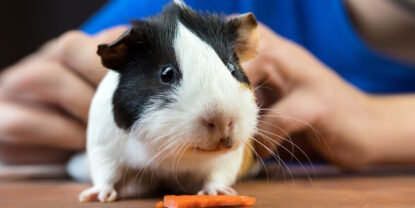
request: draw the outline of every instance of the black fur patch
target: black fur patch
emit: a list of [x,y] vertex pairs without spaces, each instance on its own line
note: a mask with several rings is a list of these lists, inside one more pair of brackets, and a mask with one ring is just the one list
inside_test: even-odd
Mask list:
[[173,65],[180,74],[173,46],[173,42],[176,34],[176,20],[165,15],[160,15],[145,21],[134,21],[130,37],[133,41],[128,46],[128,55],[125,60],[126,63],[122,69],[119,69],[120,75],[119,85],[114,94],[113,101],[113,110],[116,123],[119,127],[129,130],[142,113],[147,107],[151,101],[157,99],[159,104],[163,107],[173,100],[169,95],[168,91],[172,90],[180,84],[180,79],[171,85],[167,85],[160,82],[160,72],[165,65]]
[[[241,69],[238,58],[235,52],[235,44],[238,39],[237,28],[238,30],[238,22],[226,19],[222,16],[214,14],[202,13],[197,13],[189,9],[184,9],[174,4],[170,4],[161,14],[150,18],[146,21],[135,21],[128,36],[128,44],[126,44],[126,48],[122,48],[123,55],[121,61],[117,59],[111,59],[109,63],[118,66],[115,70],[120,73],[119,85],[114,94],[113,101],[113,111],[116,123],[121,129],[130,130],[132,126],[140,117],[144,110],[153,105],[152,101],[155,99],[160,106],[155,107],[160,108],[167,107],[169,103],[173,102],[173,98],[169,96],[171,91],[180,85],[180,79],[173,84],[169,85],[161,83],[159,78],[161,69],[167,65],[172,65],[180,72],[177,62],[173,46],[173,42],[175,38],[178,19],[184,25],[212,47],[219,56],[225,65],[229,62],[233,64],[238,71],[233,76],[239,81],[245,83],[249,83],[244,73]],[[108,46],[101,46],[101,52],[108,50]],[[105,57],[100,54],[103,59]]]

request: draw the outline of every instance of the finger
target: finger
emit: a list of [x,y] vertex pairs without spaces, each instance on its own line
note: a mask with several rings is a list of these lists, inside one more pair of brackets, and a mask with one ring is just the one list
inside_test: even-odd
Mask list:
[[92,38],[83,33],[79,31],[72,31],[66,33],[58,39],[49,52],[53,59],[58,60],[70,69],[76,74],[85,79],[89,83],[94,86],[96,86],[106,73],[106,69],[102,65],[98,56],[96,53],[98,43],[94,42]]
[[279,90],[283,87],[285,82],[282,76],[278,71],[276,67],[268,57],[263,55],[260,55],[255,58],[249,61],[242,64],[246,74],[250,82],[254,86],[259,86],[265,84]]
[[[242,66],[248,78],[253,86],[258,86],[266,82],[269,85],[282,91],[292,86],[292,82],[297,75],[293,74],[292,70],[287,64],[283,64],[287,58],[288,61],[296,61],[296,59],[292,59],[292,57],[289,57],[291,49],[287,49],[287,45],[289,45],[288,41],[274,33],[269,29],[264,26],[261,26],[259,32],[260,30],[260,42],[257,53],[256,57],[246,62],[242,63]],[[280,62],[282,58],[284,62]]]
[[259,42],[257,50],[257,55],[252,59],[246,62],[242,63],[242,67],[244,70],[252,85],[255,85],[264,80],[265,78],[270,76],[272,71],[275,70],[275,66],[273,64],[272,57],[267,55],[269,53],[264,53],[264,49],[266,51],[268,47],[267,44],[273,39],[268,36],[271,36],[268,28],[262,24],[260,24],[259,29]]
[[[88,118],[89,107],[95,90],[83,80],[74,74],[69,70],[63,66],[57,63],[48,62],[29,65],[7,73],[1,86],[1,94],[7,93],[7,96],[27,101],[44,103],[54,105],[60,107],[74,117],[86,123]],[[30,66],[30,70],[26,69]]]
[[[288,39],[287,39],[274,32],[272,29],[265,25],[261,23],[260,22],[258,29],[259,27],[259,32],[261,40],[262,39],[274,39],[274,42],[278,45],[284,46],[291,43],[290,42]],[[266,48],[266,47],[268,43],[266,42],[261,42],[259,46],[260,50],[262,48]]]
[[242,63],[242,67],[251,84],[255,86],[256,85],[257,85],[261,82],[267,77],[269,76],[269,70],[265,70],[270,67],[267,63],[261,63],[261,57],[257,56],[257,57],[250,60],[246,62]]
[[125,31],[126,27],[116,27],[102,32],[98,34],[94,37],[90,37],[83,33],[78,31],[65,34],[58,42],[58,46],[60,52],[59,57],[62,62],[77,73],[82,75],[84,77],[95,86],[99,83],[105,74],[107,70],[102,66],[100,57],[97,54],[97,46],[102,43],[112,42],[120,35]]
[[16,103],[10,103],[2,102],[0,105],[0,129],[0,142],[12,144],[33,145],[56,147],[69,150],[77,150],[84,149],[85,145],[85,127],[74,120],[63,116],[57,112],[37,110],[33,108],[29,108],[23,105]]
[[60,149],[50,147],[36,146],[23,145],[19,144],[0,143],[0,163],[8,165],[25,164],[25,165],[30,164],[52,164],[65,163],[70,157],[73,153],[73,151],[67,151]]
[[93,36],[95,41],[99,44],[104,43],[110,43],[114,41],[115,40],[128,29],[128,27],[124,25],[119,25],[121,26],[116,26],[102,31]]
[[296,94],[295,95],[291,95],[285,98],[268,109],[260,109],[265,112],[261,117],[258,126],[258,132],[256,137],[257,141],[255,147],[261,157],[266,158],[272,155],[277,147],[284,141],[291,138],[289,137],[295,132],[300,132],[308,128],[312,128],[312,125],[317,118],[314,109],[309,109],[308,104],[313,107],[313,104],[307,102],[308,98],[304,95]]
[[305,49],[299,45],[275,33],[270,29],[263,25],[259,25],[260,41],[256,58],[244,68],[249,77],[252,79],[251,82],[261,81],[264,78],[256,74],[256,69],[262,65],[271,65],[274,70],[288,86],[296,82],[301,82],[313,76],[319,76],[317,74],[325,68],[316,58]]

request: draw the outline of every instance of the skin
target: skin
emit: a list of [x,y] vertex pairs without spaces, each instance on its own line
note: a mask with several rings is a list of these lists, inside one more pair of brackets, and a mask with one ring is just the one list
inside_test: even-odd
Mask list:
[[287,136],[297,132],[304,132],[312,146],[325,157],[341,167],[352,169],[358,168],[363,166],[388,163],[413,163],[415,159],[415,154],[413,150],[415,131],[412,125],[415,114],[410,110],[415,104],[415,95],[374,96],[366,94],[350,85],[326,66],[301,47],[277,35],[263,25],[260,28],[260,41],[258,57],[244,65],[245,70],[252,83],[256,86],[256,91],[263,114],[260,120],[258,140],[267,147],[257,144],[256,149],[262,157],[268,157],[271,149],[275,149]]
[[[265,109],[260,122],[258,140],[268,148],[257,143],[256,148],[262,157],[269,157],[271,151],[294,133],[302,132],[315,150],[334,163],[346,169],[355,169],[365,166],[384,164],[413,164],[415,160],[415,154],[411,148],[414,144],[415,131],[412,125],[415,114],[411,109],[415,104],[415,95],[410,94],[404,95],[378,96],[366,94],[350,85],[340,77],[302,48],[281,37],[262,25],[260,29],[260,38],[259,53],[255,59],[244,66],[248,76],[255,86],[260,106]],[[415,20],[412,14],[408,13],[389,1],[367,0],[369,1],[349,0],[346,5],[357,30],[368,45],[379,52],[415,66],[415,54],[413,49],[415,45]]]
[[37,51],[14,65],[4,70],[0,77],[0,136],[0,161],[7,164],[48,163],[59,163],[67,160],[72,153],[85,148],[85,132],[89,106],[97,84],[102,78],[107,70],[102,66],[96,52],[97,44],[104,42],[111,42],[124,31],[126,27],[117,27],[102,32],[92,37],[77,31],[71,31],[64,34],[60,37],[47,43]]
[[[363,1],[357,0],[347,0],[346,4],[349,14],[356,29],[368,45],[375,50],[383,54],[415,66],[415,50],[413,50],[415,47],[415,20],[414,11],[408,11],[400,7],[398,3],[394,3],[402,0],[395,1],[385,0],[380,1],[376,0],[367,0]],[[415,0],[404,0],[415,6]]]
[[[257,57],[243,66],[258,95],[258,102],[263,109],[257,138],[267,149],[257,143],[256,148],[262,157],[270,157],[269,150],[273,150],[289,135],[299,132],[303,132],[314,149],[340,167],[354,169],[370,165],[393,163],[414,164],[415,154],[411,147],[415,146],[414,111],[415,95],[376,96],[367,94],[353,87],[301,47],[277,35],[264,26],[259,25],[260,43]],[[114,40],[125,28],[109,29],[94,37],[90,37],[78,32],[70,32],[47,44],[43,48],[6,70],[0,77],[0,156],[0,161],[8,163],[31,163],[62,162],[74,151],[83,149],[85,144],[85,129],[88,107],[97,84],[105,72],[95,52],[97,44]],[[412,50],[415,36],[413,23],[402,10],[386,1],[371,0],[372,4],[357,0],[348,0],[346,3],[357,30],[370,47],[382,53],[414,65],[415,57]],[[381,17],[384,13],[389,13],[387,21]],[[321,136],[316,138],[310,126]],[[397,26],[410,30],[396,30]]]

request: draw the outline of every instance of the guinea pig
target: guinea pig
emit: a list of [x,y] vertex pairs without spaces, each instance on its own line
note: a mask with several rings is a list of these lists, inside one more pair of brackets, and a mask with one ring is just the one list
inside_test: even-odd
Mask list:
[[146,20],[138,20],[133,22],[131,27],[113,43],[99,45],[97,52],[106,68],[110,69],[99,85],[91,104],[87,132],[87,155],[93,187],[83,191],[78,197],[81,202],[92,201],[111,202],[118,198],[139,197],[161,190],[176,193],[217,195],[218,194],[236,194],[235,190],[231,188],[235,181],[249,173],[255,163],[252,145],[252,137],[256,130],[258,111],[252,87],[239,63],[255,56],[258,42],[257,21],[252,13],[228,17],[216,14],[196,12],[188,7],[181,1],[176,0],[164,8],[163,12]]

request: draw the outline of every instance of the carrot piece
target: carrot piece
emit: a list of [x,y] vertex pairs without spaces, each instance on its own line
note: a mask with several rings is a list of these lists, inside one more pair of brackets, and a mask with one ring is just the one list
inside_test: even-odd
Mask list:
[[255,198],[246,196],[234,196],[220,195],[216,196],[202,195],[182,195],[178,196],[172,195],[168,195],[164,197],[164,206],[168,208],[201,208],[222,206],[250,206],[255,204]]
[[159,201],[156,205],[156,208],[164,208],[164,204],[163,201]]

